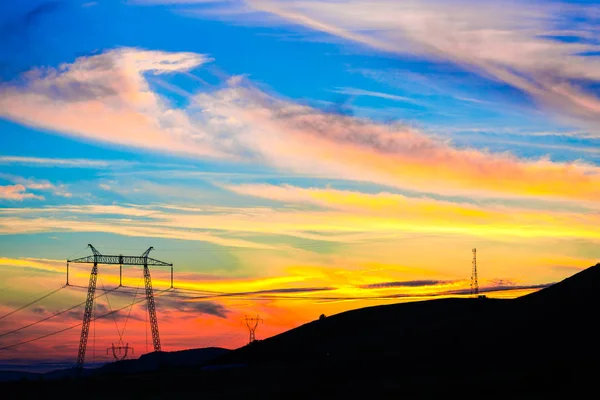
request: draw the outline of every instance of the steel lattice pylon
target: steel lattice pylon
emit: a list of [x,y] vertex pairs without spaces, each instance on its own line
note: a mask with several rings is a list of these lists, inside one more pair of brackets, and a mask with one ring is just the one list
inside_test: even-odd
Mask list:
[[479,293],[478,278],[477,273],[476,252],[476,248],[473,248],[472,251],[473,255],[472,266],[471,289],[471,295],[477,297]]
[[147,262],[148,258],[148,253],[154,248],[150,247],[143,255],[145,261],[144,264],[144,278],[146,295],[148,307],[148,312],[151,325],[152,338],[153,342],[154,351],[161,351],[161,346],[159,334],[158,323],[157,319],[154,299],[152,286],[150,273]]
[[243,321],[246,325],[249,331],[249,344],[253,343],[256,339],[256,337],[255,333],[259,323],[263,321],[257,314],[256,318],[250,318],[246,316]]
[[90,278],[84,314],[81,335],[78,352],[77,361],[77,368],[82,368],[84,362],[91,319],[97,279],[97,263],[94,263],[91,273]]
[[122,276],[122,265],[138,265],[144,268],[143,274],[145,283],[146,297],[151,327],[154,351],[161,351],[161,346],[153,292],[149,265],[156,266],[167,266],[171,267],[171,288],[173,288],[173,264],[168,263],[147,257],[153,247],[147,249],[142,256],[104,255],[99,252],[90,244],[88,244],[94,255],[67,261],[67,285],[69,285],[69,263],[93,263],[89,284],[78,353],[77,360],[77,368],[82,369],[84,362],[94,301],[98,271],[98,264],[109,264],[120,265],[120,279]]

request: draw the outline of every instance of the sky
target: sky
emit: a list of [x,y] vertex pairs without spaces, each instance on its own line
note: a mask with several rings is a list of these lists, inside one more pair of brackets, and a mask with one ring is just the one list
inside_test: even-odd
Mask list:
[[[167,0],[45,1],[0,2],[0,340],[0,369],[44,370],[75,365],[91,264],[70,263],[70,286],[66,286],[66,261],[92,254],[88,243],[104,254],[140,255],[152,245],[151,257],[174,264],[174,289],[170,290],[168,267],[151,269],[162,347],[165,351],[212,346],[236,348],[248,343],[245,316],[261,318],[255,335],[260,340],[327,315],[374,305],[466,295],[470,292],[473,251],[476,247],[480,291],[490,297],[511,298],[535,291],[597,263],[600,254],[600,5],[595,1],[325,0]],[[87,345],[86,366],[112,361],[111,344],[130,344],[136,357],[152,350],[140,267],[123,267],[123,288],[119,288],[119,266],[99,265],[94,316]]]

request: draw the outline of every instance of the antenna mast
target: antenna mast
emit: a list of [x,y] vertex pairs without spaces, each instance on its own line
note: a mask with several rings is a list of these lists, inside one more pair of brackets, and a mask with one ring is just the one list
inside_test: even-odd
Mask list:
[[479,292],[478,280],[477,273],[476,252],[476,248],[473,248],[472,251],[473,255],[472,266],[471,287],[471,295],[478,298]]

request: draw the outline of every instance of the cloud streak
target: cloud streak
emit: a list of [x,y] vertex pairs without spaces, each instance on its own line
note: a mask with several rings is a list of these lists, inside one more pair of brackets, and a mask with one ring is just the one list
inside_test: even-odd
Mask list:
[[13,165],[38,166],[67,167],[65,168],[82,168],[99,169],[119,167],[125,167],[135,165],[135,163],[133,162],[121,160],[103,160],[81,159],[49,158],[36,157],[18,156],[0,156],[0,164]]
[[44,200],[44,196],[34,194],[32,193],[26,192],[27,188],[21,184],[12,185],[0,186],[0,199],[8,200],[13,201],[22,201],[27,199]]
[[192,125],[187,115],[180,110],[171,108],[166,101],[150,90],[149,84],[142,74],[158,75],[191,70],[211,60],[207,56],[193,53],[170,53],[121,48],[98,55],[78,58],[73,64],[64,64],[56,68],[34,69],[23,75],[21,82],[0,86],[0,107],[2,116],[30,126],[58,131],[86,139],[153,150],[167,150],[183,154],[216,155],[212,148],[203,144],[203,133]]
[[[453,202],[424,197],[411,197],[389,192],[367,193],[329,188],[305,188],[286,185],[249,184],[245,185],[221,185],[223,189],[241,196],[251,196],[280,203],[269,206],[251,207],[206,206],[186,207],[151,205],[74,205],[0,209],[0,234],[4,235],[49,232],[101,232],[140,237],[155,237],[205,242],[221,246],[250,249],[293,252],[311,250],[311,246],[355,244],[392,240],[400,235],[431,234],[509,240],[542,240],[550,238],[570,238],[598,242],[600,238],[596,228],[600,221],[598,209],[588,209],[584,219],[581,212],[553,209],[551,205],[546,209],[504,206],[499,204],[482,206],[470,203]],[[305,243],[294,243],[291,238],[305,239]]]
[[120,48],[100,55],[79,58],[72,64],[65,64],[56,69],[31,71],[23,76],[24,82],[5,85],[0,88],[0,112],[7,118],[30,125],[98,141],[160,151],[270,166],[282,172],[317,174],[330,178],[364,181],[418,191],[478,197],[520,197],[580,200],[596,202],[600,199],[600,168],[576,162],[560,163],[546,159],[524,160],[511,155],[456,148],[403,125],[385,125],[369,120],[329,113],[274,96],[259,90],[243,80],[233,80],[222,88],[193,95],[185,109],[170,109],[167,101],[151,90],[145,75],[185,71],[208,61],[205,56],[188,53],[169,53]]
[[[4,179],[30,190],[43,191],[49,191],[55,196],[63,197],[68,198],[73,196],[68,190],[67,186],[63,184],[56,185],[46,180],[38,180],[31,178],[26,178],[18,176],[8,174],[0,173],[0,179]],[[29,198],[37,198],[43,201],[44,197],[42,196],[38,196]],[[30,193],[24,194],[22,195],[27,195]]]
[[410,281],[388,282],[369,284],[361,286],[362,289],[379,289],[384,288],[407,287],[425,287],[441,285],[445,284],[452,283],[451,281],[435,280],[414,280]]
[[[212,301],[192,301],[179,299],[175,298],[163,297],[158,304],[158,309],[165,311],[171,311],[175,310],[181,312],[188,313],[188,316],[195,317],[203,314],[205,315],[209,315],[224,319],[228,317],[229,310],[222,304]],[[178,318],[182,318],[180,314]]]
[[[273,19],[254,19],[253,13],[260,12],[285,22],[303,26],[373,48],[393,53],[452,62],[488,78],[506,83],[530,95],[543,107],[600,135],[597,126],[600,119],[600,99],[587,87],[600,81],[600,60],[592,55],[600,50],[599,45],[591,39],[598,36],[593,22],[597,16],[597,9],[592,6],[541,2],[527,3],[501,0],[482,2],[463,0],[452,1],[432,0],[411,2],[353,0],[339,1],[335,0],[306,1],[246,0],[215,8],[197,8],[196,13],[228,15],[229,9],[245,10],[239,5],[244,3],[247,17],[257,24],[266,21],[273,24]],[[563,37],[573,38],[567,41]]]

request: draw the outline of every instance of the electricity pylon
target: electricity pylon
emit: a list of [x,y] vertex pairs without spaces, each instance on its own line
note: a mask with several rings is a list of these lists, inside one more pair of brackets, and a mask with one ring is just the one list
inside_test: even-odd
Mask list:
[[246,325],[249,331],[249,344],[250,344],[256,340],[255,332],[260,322],[264,322],[263,321],[258,315],[254,318],[250,318],[246,316],[243,321]]
[[92,251],[94,255],[71,260],[67,260],[67,285],[69,285],[69,263],[92,263],[93,265],[91,272],[84,314],[81,334],[77,359],[77,368],[82,370],[84,362],[95,294],[98,270],[98,264],[120,265],[120,282],[119,286],[122,286],[122,265],[128,265],[143,266],[143,270],[144,277],[149,318],[150,318],[154,351],[161,351],[161,347],[154,299],[149,266],[167,266],[171,268],[171,289],[173,286],[173,264],[168,263],[147,257],[153,247],[148,248],[141,256],[103,255],[90,244],[87,245]]

